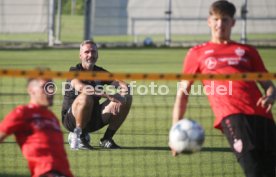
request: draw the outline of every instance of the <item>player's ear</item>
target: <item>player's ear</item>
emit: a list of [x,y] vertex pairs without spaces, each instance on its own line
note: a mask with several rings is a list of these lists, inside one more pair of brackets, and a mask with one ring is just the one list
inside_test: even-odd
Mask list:
[[37,80],[34,79],[30,79],[28,82],[27,87],[27,91],[29,95],[32,95],[35,91],[34,92],[34,88],[38,83],[37,84]]
[[31,86],[29,85],[33,83],[29,83],[27,87],[27,92],[30,96],[33,92],[33,90]]
[[31,78],[27,80],[26,89],[27,89],[27,93],[30,94],[31,94],[31,85],[33,81],[33,78]]
[[79,57],[81,61],[81,59],[82,47],[81,47],[79,53]]
[[208,27],[211,27],[211,20],[210,22],[211,19],[210,18],[212,17],[208,16],[207,21]]

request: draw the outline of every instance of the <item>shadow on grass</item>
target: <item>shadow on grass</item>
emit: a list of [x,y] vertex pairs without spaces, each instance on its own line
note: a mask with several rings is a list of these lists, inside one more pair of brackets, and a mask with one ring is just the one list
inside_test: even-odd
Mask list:
[[[162,151],[166,151],[170,150],[170,148],[166,146],[161,147],[147,146],[123,146],[125,147],[121,147],[121,149],[128,150],[147,150]],[[226,147],[203,147],[201,151],[206,152],[232,152],[230,148]],[[97,146],[92,146],[95,147],[95,150],[109,150],[107,149],[103,149]],[[17,144],[14,142],[4,142],[2,143],[11,144]],[[66,141],[64,144],[68,144]],[[2,177],[1,175],[0,173],[0,177]]]
[[125,146],[120,149],[133,150],[153,150],[157,151],[155,150],[160,151],[166,151],[170,150],[169,147],[157,147],[149,146],[145,146],[133,147]]
[[232,152],[230,148],[224,147],[203,147],[201,151],[206,152]]
[[29,177],[29,175],[23,175],[9,174],[4,174],[0,173],[0,177]]
[[[161,147],[145,146],[133,147],[127,146],[129,147],[122,147],[122,149],[131,150],[146,150],[163,151],[168,151],[171,149],[168,147]],[[230,148],[224,147],[203,147],[201,151],[204,152],[232,152]]]

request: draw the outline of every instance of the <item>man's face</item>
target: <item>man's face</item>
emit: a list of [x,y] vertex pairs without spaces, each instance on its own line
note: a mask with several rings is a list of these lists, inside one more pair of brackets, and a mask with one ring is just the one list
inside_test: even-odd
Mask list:
[[47,106],[45,107],[52,106],[53,104],[53,97],[54,99],[53,93],[55,92],[55,88],[53,84],[48,84],[53,82],[51,81],[53,80],[48,80],[39,79],[31,81],[28,85],[28,92],[31,98],[31,100],[32,102],[42,106]]
[[80,50],[80,58],[83,68],[88,70],[93,68],[96,62],[98,57],[98,53],[96,45],[86,44],[82,46]]
[[211,30],[212,38],[212,40],[220,40],[218,41],[225,40],[230,40],[231,30],[235,23],[235,20],[229,16],[228,15],[224,15],[214,14],[208,17],[208,25]]

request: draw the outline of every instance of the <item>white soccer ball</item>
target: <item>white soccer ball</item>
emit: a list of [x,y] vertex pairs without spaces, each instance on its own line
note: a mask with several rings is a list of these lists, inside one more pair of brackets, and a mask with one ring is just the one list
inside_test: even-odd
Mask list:
[[169,134],[169,145],[172,149],[178,153],[193,153],[201,150],[202,146],[204,142],[205,136],[203,128],[196,122],[192,120],[184,118],[171,127]]
[[[71,131],[68,136],[68,142],[70,146],[71,144],[71,140],[74,135],[73,131],[72,133]],[[85,135],[85,139],[86,139],[89,144],[90,142],[90,136],[87,132]],[[80,140],[79,139],[79,141],[80,141]]]

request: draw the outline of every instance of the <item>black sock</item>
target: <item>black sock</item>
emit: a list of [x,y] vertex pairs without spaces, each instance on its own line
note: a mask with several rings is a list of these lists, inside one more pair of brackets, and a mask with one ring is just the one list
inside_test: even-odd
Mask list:
[[80,137],[81,141],[85,141],[86,140],[85,136],[86,138],[86,132],[82,130],[82,134],[81,132]]
[[107,129],[103,137],[103,139],[112,139],[112,138],[116,132],[116,130]]
[[80,138],[85,138],[86,132],[82,131],[81,136],[80,134]]

